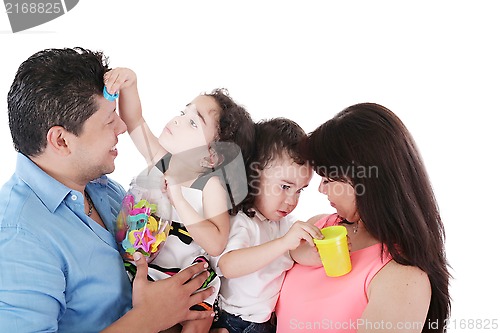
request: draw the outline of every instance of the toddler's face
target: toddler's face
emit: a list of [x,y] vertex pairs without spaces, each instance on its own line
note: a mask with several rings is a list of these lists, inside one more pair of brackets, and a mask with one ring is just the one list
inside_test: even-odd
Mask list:
[[216,138],[218,127],[218,122],[219,108],[214,98],[207,96],[200,95],[187,105],[185,110],[168,122],[159,138],[159,142],[169,153],[176,154],[202,146],[206,146]]
[[260,179],[259,193],[256,197],[255,206],[266,218],[273,221],[277,221],[284,217],[294,210],[297,205],[301,191],[308,186],[313,174],[312,168],[308,165],[299,165],[293,162],[292,158],[286,157],[273,161],[270,166],[266,167],[262,172]]

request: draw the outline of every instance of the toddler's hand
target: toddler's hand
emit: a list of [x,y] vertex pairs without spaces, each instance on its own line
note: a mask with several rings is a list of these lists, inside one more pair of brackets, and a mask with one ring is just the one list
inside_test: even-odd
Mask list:
[[321,232],[315,225],[300,221],[296,221],[290,229],[282,238],[286,245],[289,250],[294,250],[300,245],[303,240],[307,242],[314,247],[315,245],[312,238],[320,239],[324,238]]
[[110,94],[114,94],[122,89],[129,87],[136,84],[137,78],[135,72],[128,68],[122,68],[118,67],[109,71],[104,74],[104,82],[107,90]]

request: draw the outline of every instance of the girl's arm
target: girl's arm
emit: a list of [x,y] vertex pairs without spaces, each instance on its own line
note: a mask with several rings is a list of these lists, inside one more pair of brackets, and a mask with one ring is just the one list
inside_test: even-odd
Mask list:
[[[317,250],[316,246],[311,246],[308,242],[302,241],[300,245],[295,249],[290,251],[290,255],[294,261],[302,265],[309,266],[323,266]],[[321,214],[323,215],[318,215],[311,218],[306,222],[313,225],[319,220],[329,214]]]
[[149,166],[155,163],[168,152],[159,144],[158,138],[152,133],[142,115],[142,109],[138,91],[136,74],[131,70],[127,68],[116,68],[108,72],[104,76],[106,87],[109,93],[113,94],[119,91],[120,95],[118,100],[119,108],[119,114],[121,118],[127,126],[127,130],[139,152],[143,155]]
[[321,237],[319,229],[313,225],[303,222],[297,221],[292,226],[288,232],[283,237],[255,246],[231,251],[223,255],[219,260],[218,265],[226,278],[237,278],[257,271],[263,268],[287,251],[297,248],[302,241],[304,241],[314,246],[312,239],[314,237]]
[[371,282],[368,289],[368,304],[360,320],[360,323],[371,323],[372,325],[364,325],[358,326],[358,333],[379,332],[381,323],[385,323],[385,327],[384,332],[395,332],[414,333],[421,332],[424,325],[429,325],[425,321],[430,302],[431,294],[431,287],[427,274],[418,268],[411,266],[404,266],[395,262],[392,260],[377,273]]
[[169,194],[172,202],[182,222],[186,227],[194,241],[204,249],[210,256],[219,256],[225,248],[228,240],[230,225],[226,197],[227,195],[225,190],[220,183],[219,178],[214,176],[207,181],[202,193],[202,201],[204,216],[200,216],[187,200],[183,196],[179,185],[172,186],[168,185]]

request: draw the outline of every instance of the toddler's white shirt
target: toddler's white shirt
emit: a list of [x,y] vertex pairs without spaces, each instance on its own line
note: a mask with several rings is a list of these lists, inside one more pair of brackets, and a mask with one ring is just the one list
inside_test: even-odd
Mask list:
[[[227,279],[222,277],[220,296],[220,307],[227,312],[239,316],[243,319],[252,322],[261,323],[268,320],[275,308],[286,271],[292,267],[294,262],[288,251],[265,267],[258,271],[238,278]],[[263,215],[256,211],[255,217],[251,218],[241,212],[231,218],[231,226],[229,240],[225,250],[219,257],[215,258],[217,264],[221,256],[233,250],[260,245],[285,235],[297,219],[289,215],[278,221],[267,220]],[[217,274],[222,275],[218,265]]]

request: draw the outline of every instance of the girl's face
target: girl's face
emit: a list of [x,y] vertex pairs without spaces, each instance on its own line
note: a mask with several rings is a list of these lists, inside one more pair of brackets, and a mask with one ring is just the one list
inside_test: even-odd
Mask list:
[[202,146],[207,146],[210,142],[214,141],[218,133],[218,118],[220,109],[213,97],[200,95],[187,105],[185,110],[168,122],[159,138],[159,143],[169,152],[174,155],[192,149]]
[[292,159],[288,157],[282,158],[272,162],[272,164],[264,169],[260,177],[260,182],[259,191],[255,201],[255,208],[268,219],[272,221],[277,221],[284,217],[294,210],[298,203],[300,194],[305,187],[307,187],[312,177],[312,168],[308,165],[301,165],[294,163]]
[[318,190],[323,194],[325,194],[330,202],[331,206],[335,208],[337,212],[341,217],[346,219],[351,222],[355,222],[360,219],[359,215],[357,211],[356,201],[355,190],[352,185],[347,182],[335,181],[331,181],[324,177],[323,176]]

